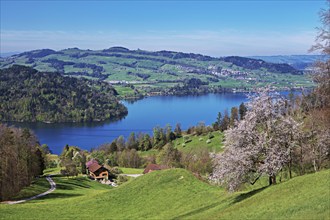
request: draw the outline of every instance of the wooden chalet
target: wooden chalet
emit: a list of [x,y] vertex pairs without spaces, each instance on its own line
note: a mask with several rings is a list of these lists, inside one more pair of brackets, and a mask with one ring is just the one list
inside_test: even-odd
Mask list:
[[89,176],[93,179],[98,180],[104,179],[108,179],[109,175],[109,170],[104,167],[100,165],[99,165],[97,161],[93,159],[93,160],[87,162],[86,165],[88,172]]
[[154,164],[151,164],[147,165],[147,166],[143,172],[143,174],[146,174],[156,170],[160,170],[167,169],[167,167],[163,165]]

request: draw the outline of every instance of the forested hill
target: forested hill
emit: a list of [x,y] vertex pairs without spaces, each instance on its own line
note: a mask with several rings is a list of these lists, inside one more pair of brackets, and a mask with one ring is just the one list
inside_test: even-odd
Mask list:
[[127,111],[126,107],[119,103],[116,97],[116,91],[106,82],[69,77],[65,77],[58,73],[50,73],[40,72],[29,67],[14,65],[12,67],[0,70],[0,121],[26,121],[33,122],[37,121],[46,122],[69,122],[92,121],[102,121],[108,119],[118,119],[126,115]]
[[289,65],[285,63],[272,63],[259,59],[255,59],[243,57],[233,56],[229,56],[231,57],[227,57],[223,58],[224,61],[232,63],[235,65],[248,69],[253,70],[255,70],[263,68],[269,71],[269,72],[280,73],[289,73],[297,75],[301,74],[302,72]]

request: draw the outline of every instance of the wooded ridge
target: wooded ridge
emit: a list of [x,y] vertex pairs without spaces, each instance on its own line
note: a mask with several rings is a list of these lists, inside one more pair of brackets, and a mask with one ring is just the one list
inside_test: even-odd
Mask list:
[[38,121],[45,122],[72,122],[95,121],[102,121],[108,119],[119,119],[127,114],[127,110],[125,106],[118,102],[116,97],[117,93],[110,84],[102,81],[79,79],[71,77],[65,77],[58,73],[50,73],[40,72],[29,67],[15,65],[9,68],[0,70],[0,121],[17,121],[21,122],[25,121],[34,122]]

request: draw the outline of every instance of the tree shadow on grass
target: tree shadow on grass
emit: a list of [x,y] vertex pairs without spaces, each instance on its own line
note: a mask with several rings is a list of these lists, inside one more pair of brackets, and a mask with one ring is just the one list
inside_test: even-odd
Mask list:
[[57,187],[58,189],[69,190],[77,189],[77,187],[82,188],[92,188],[87,184],[86,184],[79,182],[63,182],[65,183],[61,183],[57,184]]
[[246,199],[251,197],[256,194],[262,191],[268,187],[269,186],[264,186],[264,187],[251,191],[247,193],[243,193],[239,195],[234,199],[233,204],[236,203],[240,202]]
[[56,190],[73,190],[76,188],[72,186],[67,183],[56,183]]
[[223,202],[221,201],[219,202],[213,203],[207,206],[197,209],[194,210],[190,212],[180,215],[175,217],[174,219],[180,219],[190,217],[196,214],[198,214],[202,212],[206,211],[219,205]]
[[34,202],[49,200],[58,199],[69,198],[83,196],[83,194],[79,194],[65,193],[58,193],[55,192],[51,193],[45,196],[41,197],[38,198],[34,200],[30,200],[31,202],[36,201]]
[[[59,174],[51,174],[50,177],[53,177],[51,178],[56,177],[63,177],[63,175]],[[43,176],[45,176],[45,177],[49,176],[48,174]]]
[[91,182],[87,179],[85,178],[64,178],[57,180],[55,179],[57,189],[66,190],[72,190],[80,188],[91,188],[91,186],[87,183]]

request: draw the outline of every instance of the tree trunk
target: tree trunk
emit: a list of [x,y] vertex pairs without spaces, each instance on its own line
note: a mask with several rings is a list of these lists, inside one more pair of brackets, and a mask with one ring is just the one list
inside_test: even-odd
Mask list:
[[292,159],[291,150],[290,153],[290,158],[288,166],[289,166],[289,177],[291,180],[292,176]]
[[315,148],[313,144],[313,148],[312,152],[313,150],[313,155],[314,159],[313,157],[313,163],[314,171],[317,172],[318,171],[316,163],[316,157]]
[[276,183],[276,175],[272,174],[274,175],[270,175],[269,178],[269,185],[275,185]]
[[301,142],[300,143],[300,147],[301,145],[300,150],[300,175],[303,175],[304,174],[304,170],[303,157],[303,146]]

